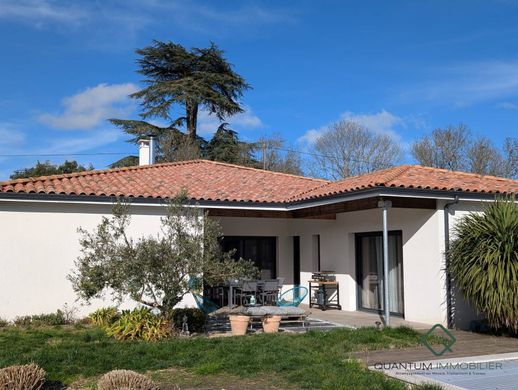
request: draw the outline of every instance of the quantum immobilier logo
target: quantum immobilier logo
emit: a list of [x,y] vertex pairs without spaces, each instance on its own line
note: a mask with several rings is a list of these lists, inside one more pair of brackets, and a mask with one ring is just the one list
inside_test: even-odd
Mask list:
[[[431,351],[435,356],[439,356],[443,355],[446,351],[452,352],[451,346],[452,347],[456,341],[456,339],[450,331],[440,324],[436,324],[427,332],[421,336],[420,340],[421,344]],[[430,341],[431,336],[437,335],[439,334],[433,333],[437,331],[440,332],[439,346],[436,344],[432,344]],[[442,344],[442,349],[440,346]]]

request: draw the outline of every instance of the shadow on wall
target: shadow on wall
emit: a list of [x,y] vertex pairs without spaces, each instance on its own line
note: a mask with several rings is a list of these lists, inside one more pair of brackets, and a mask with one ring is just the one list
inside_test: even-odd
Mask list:
[[467,301],[456,287],[452,285],[452,327],[457,329],[466,330],[470,330],[470,326],[472,321],[476,320],[480,320],[485,317],[481,314],[477,313],[476,309]]

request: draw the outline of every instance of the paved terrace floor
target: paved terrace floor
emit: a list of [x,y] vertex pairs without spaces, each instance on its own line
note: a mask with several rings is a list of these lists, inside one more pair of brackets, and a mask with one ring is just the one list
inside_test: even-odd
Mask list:
[[[358,328],[359,327],[377,326],[377,322],[383,325],[384,321],[383,317],[377,314],[359,311],[347,311],[332,309],[328,309],[325,311],[314,307],[310,309],[309,305],[301,304],[300,307],[311,313],[310,317],[350,327]],[[411,327],[418,330],[428,330],[431,325],[420,323],[407,321],[400,317],[393,316],[391,319],[391,326],[399,326],[403,325]]]
[[[476,356],[518,352],[518,338],[492,336],[458,330],[450,330],[457,340],[451,348],[453,352],[447,352],[441,356],[436,356],[423,346],[419,346],[410,348],[362,352],[355,355],[370,366],[375,363],[404,362],[413,362],[452,358],[469,357]],[[380,315],[358,311],[353,312],[334,310],[328,310],[324,311],[314,308],[309,309],[309,305],[300,305],[305,309],[311,312],[311,317],[330,322],[352,327],[376,326],[376,322],[382,322]],[[431,325],[406,321],[402,318],[391,317],[391,326],[406,325],[423,332],[429,329]]]
[[451,348],[452,352],[447,352],[440,356],[436,356],[423,346],[419,346],[411,348],[374,351],[358,353],[356,356],[362,360],[369,366],[375,363],[406,362],[414,362],[454,358],[501,354],[505,353],[518,352],[518,338],[514,338],[501,336],[492,336],[457,330],[450,330],[457,340]]

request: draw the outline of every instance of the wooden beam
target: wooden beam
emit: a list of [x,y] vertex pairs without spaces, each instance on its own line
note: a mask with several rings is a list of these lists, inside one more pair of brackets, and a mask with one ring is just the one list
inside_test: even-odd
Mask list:
[[207,211],[209,216],[214,217],[235,217],[258,218],[292,218],[291,213],[287,211],[261,210],[232,209],[221,209],[223,208],[213,209],[209,208]]
[[303,209],[293,211],[293,218],[306,218],[311,216],[322,215],[334,214],[368,209],[377,208],[377,198],[367,198],[369,199],[364,199],[327,205],[319,206]]
[[[210,217],[233,217],[256,218],[292,218],[315,219],[336,219],[336,214],[341,213],[378,208],[378,203],[381,199],[379,196],[373,198],[361,199],[319,206],[291,211],[259,210],[235,209],[225,209],[221,208],[215,209],[207,208]],[[436,199],[412,198],[390,197],[384,197],[383,200],[392,201],[392,208],[431,209],[436,209]]]

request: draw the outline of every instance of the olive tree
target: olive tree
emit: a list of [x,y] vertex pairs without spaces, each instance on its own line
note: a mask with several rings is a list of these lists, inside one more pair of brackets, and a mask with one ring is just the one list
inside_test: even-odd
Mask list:
[[69,277],[75,291],[79,297],[87,301],[93,298],[103,297],[106,293],[110,293],[119,301],[128,297],[143,305],[160,310],[165,315],[193,288],[199,288],[188,281],[199,278],[209,285],[216,285],[230,279],[257,276],[258,270],[251,261],[232,259],[232,252],[222,252],[219,242],[221,231],[219,224],[211,219],[182,193],[166,206],[166,214],[161,220],[161,231],[156,234],[134,238],[129,233],[131,220],[130,211],[131,205],[126,201],[119,201],[114,205],[111,217],[104,217],[99,225],[91,232],[80,227],[80,243],[82,253],[75,262],[75,269]]

